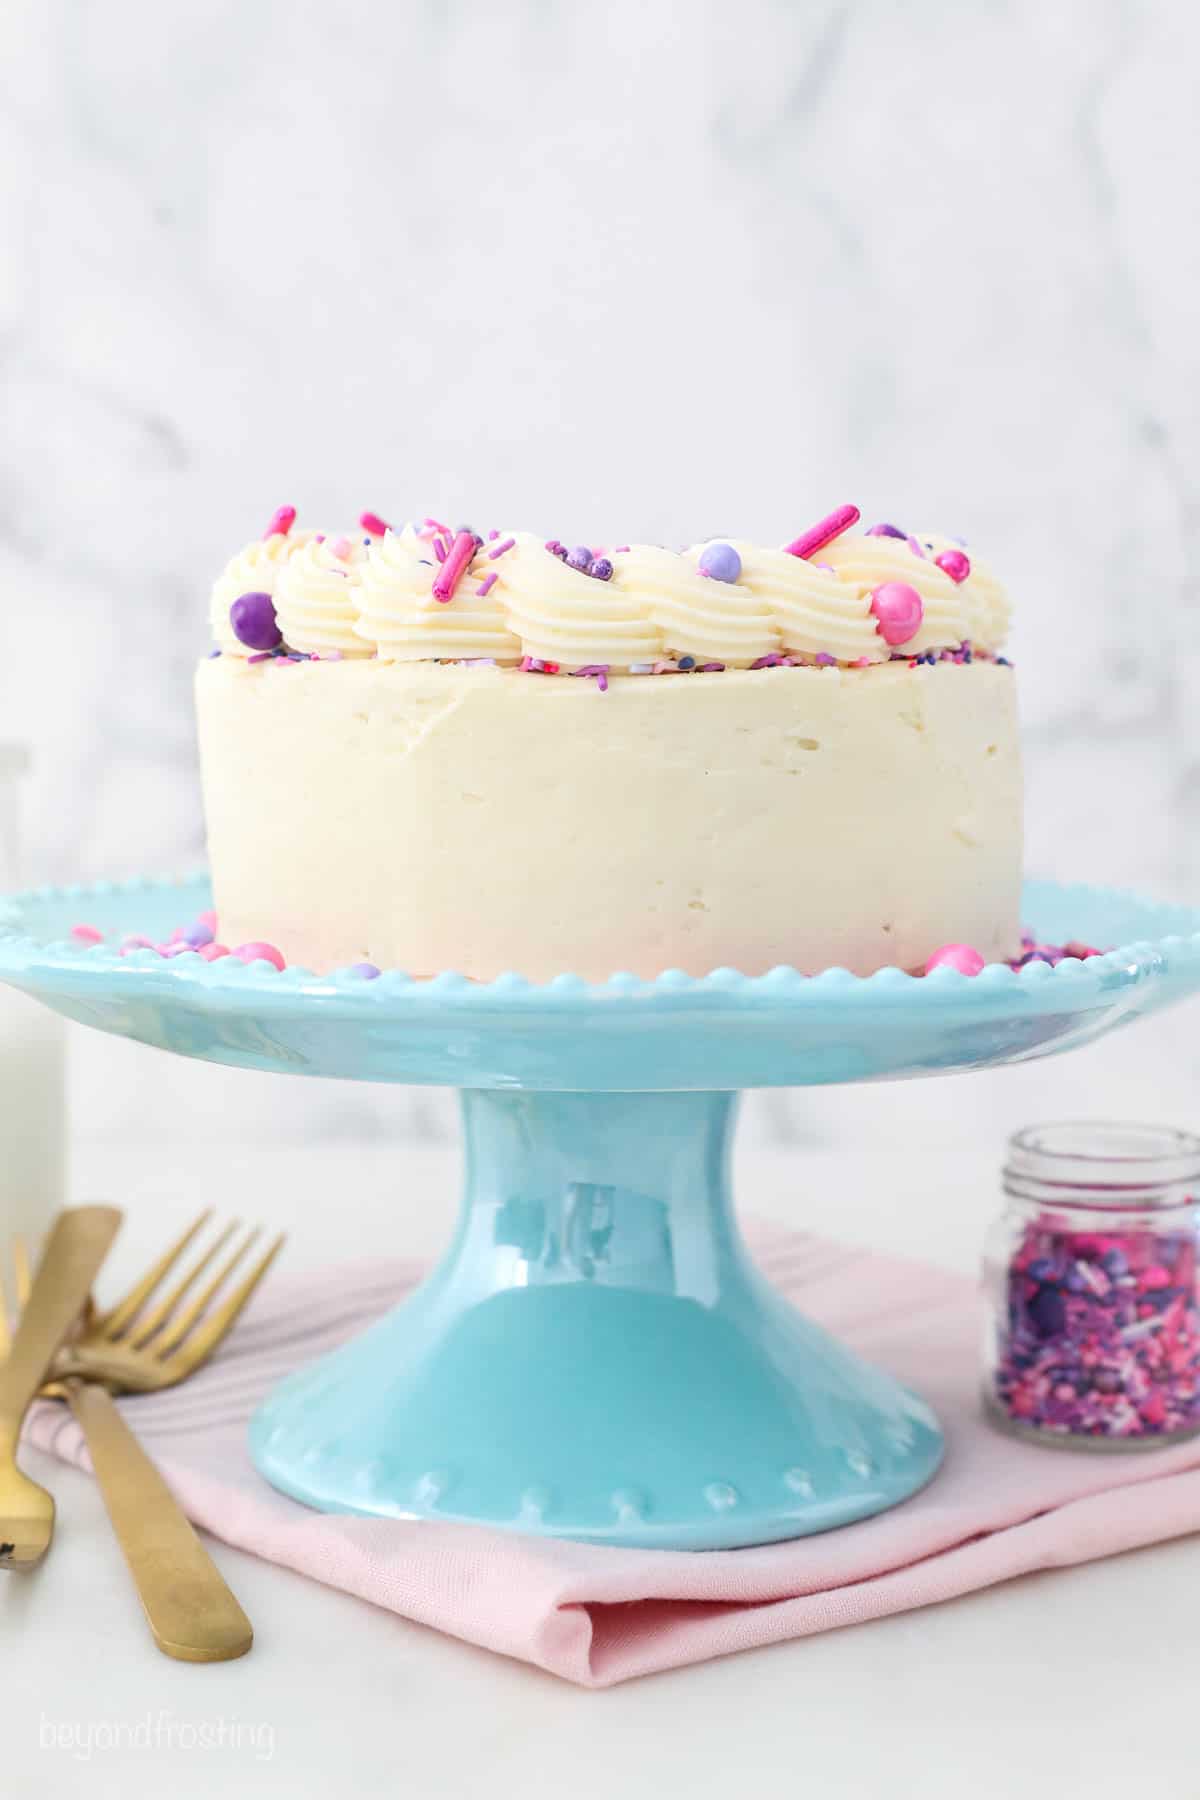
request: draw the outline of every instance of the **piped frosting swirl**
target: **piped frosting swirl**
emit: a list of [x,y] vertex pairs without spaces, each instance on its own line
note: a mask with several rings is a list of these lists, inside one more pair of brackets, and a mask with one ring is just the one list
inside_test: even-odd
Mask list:
[[452,599],[443,603],[432,592],[439,566],[430,540],[408,525],[400,532],[391,530],[371,544],[361,570],[359,598],[362,609],[354,627],[357,636],[384,661],[491,659],[503,664],[517,663],[522,656],[521,642],[510,628],[506,613],[484,571],[489,569],[485,556],[479,555],[458,582]]
[[366,552],[360,536],[335,538],[313,538],[286,561],[277,583],[275,597],[278,624],[287,648],[313,655],[370,656],[371,650],[355,630],[361,609],[361,574]]
[[214,584],[210,605],[210,621],[215,644],[223,653],[248,658],[256,652],[239,640],[231,624],[231,608],[243,594],[255,592],[274,596],[280,572],[290,558],[303,548],[315,535],[312,531],[288,533],[276,532],[248,544],[231,559]]
[[[844,508],[798,544],[817,543],[807,556],[742,540],[711,540],[680,552],[646,544],[570,553],[525,531],[476,540],[434,524],[385,530],[373,515],[363,515],[367,535],[324,540],[312,532],[275,532],[234,556],[214,586],[210,613],[218,649],[245,658],[254,654],[231,629],[230,608],[243,593],[264,592],[273,597],[284,651],[320,657],[375,657],[387,661],[489,661],[566,673],[710,667],[736,668],[783,660],[861,667],[887,661],[898,644],[907,659],[968,651],[995,656],[1003,647],[1009,624],[1008,598],[990,571],[954,540],[932,534],[909,538],[892,527],[842,529]],[[443,597],[434,588],[443,569]]]

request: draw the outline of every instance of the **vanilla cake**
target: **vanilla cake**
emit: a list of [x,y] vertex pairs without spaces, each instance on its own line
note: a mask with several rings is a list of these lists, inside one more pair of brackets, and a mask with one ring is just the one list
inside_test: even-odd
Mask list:
[[1013,671],[1002,655],[1009,614],[1003,591],[972,551],[948,539],[860,525],[846,506],[782,549],[723,539],[678,552],[647,545],[569,548],[525,533],[451,531],[433,520],[393,529],[366,513],[357,532],[335,538],[297,530],[290,507],[223,571],[212,596],[215,653],[198,670],[196,699],[214,900],[225,944],[264,939],[316,972],[363,962],[425,976],[452,969],[484,981],[510,969],[534,979],[732,967],[752,975],[785,963],[811,973],[834,964],[865,974],[890,963],[914,971],[948,941],[970,944],[989,962],[1018,952],[1023,801]]

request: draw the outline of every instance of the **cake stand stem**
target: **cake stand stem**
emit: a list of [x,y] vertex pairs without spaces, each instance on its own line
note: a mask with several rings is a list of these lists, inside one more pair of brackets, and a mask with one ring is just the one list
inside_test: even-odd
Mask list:
[[463,1093],[467,1179],[462,1214],[448,1254],[414,1295],[360,1337],[283,1384],[254,1417],[251,1448],[263,1474],[286,1492],[322,1509],[452,1519],[597,1542],[698,1549],[737,1546],[802,1535],[873,1514],[905,1498],[929,1478],[941,1458],[942,1438],[928,1407],[796,1313],[755,1270],[734,1224],[727,1171],[735,1094],[702,1092],[618,1094],[472,1090]]

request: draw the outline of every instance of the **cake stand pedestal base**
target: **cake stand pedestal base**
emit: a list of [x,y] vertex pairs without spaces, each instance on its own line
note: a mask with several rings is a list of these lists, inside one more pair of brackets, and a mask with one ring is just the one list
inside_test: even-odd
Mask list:
[[861,1362],[788,1305],[755,1270],[738,1236],[729,1201],[728,1149],[736,1095],[725,1093],[554,1093],[498,1089],[464,1091],[467,1185],[457,1233],[445,1258],[411,1297],[358,1338],[281,1385],[254,1416],[250,1439],[257,1468],[281,1490],[319,1509],[408,1518],[436,1518],[608,1544],[703,1549],[752,1545],[819,1532],[883,1511],[921,1488],[942,1460],[943,1440],[930,1408],[882,1372]]

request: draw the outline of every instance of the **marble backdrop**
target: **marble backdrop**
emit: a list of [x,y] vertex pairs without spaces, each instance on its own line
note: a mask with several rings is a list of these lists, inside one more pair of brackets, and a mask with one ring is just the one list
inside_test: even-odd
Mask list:
[[[285,499],[316,521],[350,520],[362,508],[524,523],[561,536],[679,541],[730,530],[780,541],[838,501],[975,540],[1013,588],[1029,767],[1029,865],[1041,872],[1200,894],[1196,613],[1200,445],[1200,235],[1195,230],[1197,9],[1155,0],[609,0],[603,8],[552,0],[173,0],[5,0],[0,29],[7,78],[0,101],[0,382],[1,737],[26,736],[37,758],[27,817],[30,872],[48,880],[192,864],[203,850],[188,689],[214,570]],[[354,1131],[443,1128],[443,1097],[350,1091],[194,1068],[100,1040],[78,1047],[79,1116],[92,1129]],[[821,1135],[982,1128],[1062,1079],[1021,1090],[979,1082],[761,1102],[759,1128]],[[1191,1014],[1147,1034],[1146,1064],[1191,1080]]]

